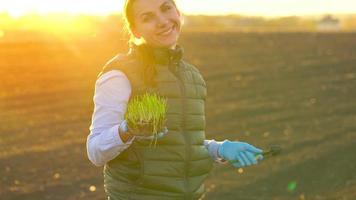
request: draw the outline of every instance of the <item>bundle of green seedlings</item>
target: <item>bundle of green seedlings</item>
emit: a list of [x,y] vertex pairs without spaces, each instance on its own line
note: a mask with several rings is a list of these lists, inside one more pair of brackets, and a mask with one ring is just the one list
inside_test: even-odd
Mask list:
[[153,142],[156,147],[158,133],[163,130],[166,121],[166,117],[167,101],[166,99],[154,93],[146,93],[144,94],[135,96],[128,102],[127,110],[125,115],[125,119],[128,123],[129,131],[133,133],[137,136],[153,136],[151,142],[150,147]]

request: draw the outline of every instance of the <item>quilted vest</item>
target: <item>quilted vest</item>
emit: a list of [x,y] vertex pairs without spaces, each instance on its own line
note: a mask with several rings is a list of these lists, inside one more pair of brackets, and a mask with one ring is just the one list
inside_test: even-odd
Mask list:
[[167,49],[149,48],[155,59],[155,67],[157,71],[155,78],[157,85],[153,87],[145,84],[142,77],[143,65],[138,57],[140,53],[140,46],[132,46],[128,54],[117,56],[106,64],[99,76],[108,71],[117,69],[125,73],[131,84],[132,91],[131,98],[144,92],[154,92],[165,97],[167,101],[166,125],[169,131],[163,138],[158,139],[156,146],[150,146],[150,140],[134,140],[132,144],[115,158],[107,163],[104,168],[104,187],[109,200],[129,199],[138,200],[151,200],[170,199],[185,200],[198,199],[204,194],[204,181],[208,176],[213,166],[213,161],[203,143],[205,139],[205,100],[207,92],[206,85],[199,71],[193,66],[182,60],[182,49],[179,45],[175,50]]

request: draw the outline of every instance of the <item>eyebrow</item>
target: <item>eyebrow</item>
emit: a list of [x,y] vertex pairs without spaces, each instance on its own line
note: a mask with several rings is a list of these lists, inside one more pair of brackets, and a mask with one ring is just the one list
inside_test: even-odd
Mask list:
[[[154,13],[149,11],[147,12],[142,13],[139,15],[141,18],[145,16],[150,16]],[[167,4],[169,4],[169,0],[168,0],[164,2],[159,6],[161,8]]]

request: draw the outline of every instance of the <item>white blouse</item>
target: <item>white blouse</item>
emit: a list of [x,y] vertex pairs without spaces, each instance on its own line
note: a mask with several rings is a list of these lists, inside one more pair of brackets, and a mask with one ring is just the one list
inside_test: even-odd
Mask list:
[[[95,93],[93,98],[94,104],[94,110],[92,116],[92,121],[89,129],[90,133],[87,138],[87,152],[89,160],[96,166],[102,166],[107,162],[115,158],[123,151],[130,146],[135,137],[124,143],[121,139],[118,132],[119,124],[123,121],[126,110],[128,101],[131,94],[131,85],[128,79],[124,73],[118,70],[112,70],[105,73],[96,81],[95,88]],[[222,142],[220,142],[213,140],[205,140],[204,144],[213,160],[220,163],[225,163],[218,155],[217,151]]]

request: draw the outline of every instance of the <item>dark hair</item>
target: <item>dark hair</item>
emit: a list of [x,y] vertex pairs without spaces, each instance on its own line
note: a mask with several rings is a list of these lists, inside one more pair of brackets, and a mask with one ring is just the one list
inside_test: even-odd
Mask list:
[[[139,47],[140,54],[138,54],[138,59],[139,59],[143,62],[144,68],[141,75],[143,79],[147,85],[155,87],[156,85],[155,79],[157,72],[155,68],[155,62],[154,57],[152,53],[152,50],[148,45],[142,44]],[[130,35],[129,44],[130,46],[134,45],[135,37],[132,31],[134,25],[134,21],[133,10],[132,11],[134,1],[136,0],[126,0],[124,5],[123,14],[124,27],[125,31]],[[174,5],[177,8],[176,4],[174,0],[170,0]]]

